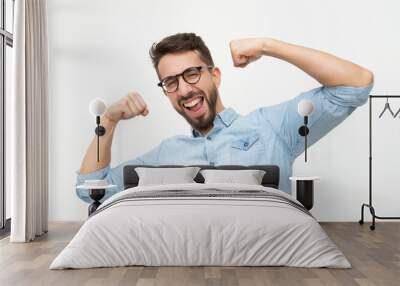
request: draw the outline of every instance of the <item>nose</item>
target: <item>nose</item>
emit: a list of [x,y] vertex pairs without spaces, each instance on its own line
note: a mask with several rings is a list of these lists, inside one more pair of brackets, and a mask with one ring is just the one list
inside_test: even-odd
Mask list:
[[182,76],[179,76],[178,79],[178,88],[177,93],[180,97],[183,96],[187,95],[190,92],[194,90],[192,85],[188,83],[184,80]]

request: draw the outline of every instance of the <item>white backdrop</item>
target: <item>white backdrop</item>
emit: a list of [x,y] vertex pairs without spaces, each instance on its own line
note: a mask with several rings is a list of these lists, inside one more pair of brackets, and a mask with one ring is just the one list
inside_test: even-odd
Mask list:
[[[48,4],[50,49],[49,134],[50,166],[49,190],[50,220],[84,220],[87,215],[87,205],[77,198],[74,191],[75,176],[94,133],[94,120],[88,112],[88,104],[94,97],[101,97],[109,104],[121,98],[130,90],[139,91],[147,103],[150,115],[123,122],[117,127],[112,149],[112,165],[134,158],[159,144],[162,139],[178,134],[189,134],[189,125],[176,112],[156,85],[157,78],[147,51],[152,43],[166,36],[180,32],[194,32],[201,36],[210,49],[215,63],[222,69],[222,82],[220,92],[225,107],[232,107],[243,115],[260,106],[272,105],[291,98],[320,84],[300,70],[283,61],[265,57],[243,69],[233,68],[228,43],[234,38],[267,36],[329,52],[357,63],[373,71],[375,75],[374,94],[400,94],[398,67],[400,63],[399,17],[400,3],[396,1],[317,1],[262,1],[248,0],[244,2],[199,0],[195,1],[61,0],[50,0]],[[294,175],[317,175],[322,178],[315,186],[315,203],[312,212],[320,221],[355,221],[359,219],[361,203],[368,199],[368,104],[357,110],[342,124],[309,149],[309,162],[305,165],[303,155],[294,163]],[[379,123],[379,132],[374,139],[379,157],[377,161],[374,196],[378,215],[400,215],[400,190],[395,188],[398,164],[394,158],[400,158],[396,142],[400,142],[400,119],[381,119]],[[378,101],[377,114],[385,104]],[[400,102],[392,101],[396,111],[400,106]]]

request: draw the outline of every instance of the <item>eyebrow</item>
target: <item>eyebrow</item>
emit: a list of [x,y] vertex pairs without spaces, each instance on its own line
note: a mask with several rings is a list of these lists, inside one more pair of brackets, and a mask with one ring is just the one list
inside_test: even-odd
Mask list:
[[176,74],[166,76],[160,79],[161,80],[165,79],[169,77],[173,77],[184,72],[186,70],[193,67],[201,66],[203,64],[194,64],[192,65],[187,67],[180,72],[178,73],[174,73]]

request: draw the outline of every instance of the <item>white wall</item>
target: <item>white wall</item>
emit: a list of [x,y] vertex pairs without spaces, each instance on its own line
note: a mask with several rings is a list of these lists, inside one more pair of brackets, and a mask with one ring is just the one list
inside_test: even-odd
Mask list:
[[[150,113],[147,118],[136,118],[118,125],[112,149],[112,165],[133,158],[158,145],[162,139],[177,134],[189,134],[189,126],[175,111],[156,85],[157,78],[148,55],[149,45],[165,36],[179,32],[194,32],[200,35],[209,47],[215,62],[222,69],[222,83],[220,91],[224,105],[245,114],[260,106],[268,106],[292,98],[301,92],[317,86],[317,82],[298,69],[285,62],[270,58],[263,58],[244,69],[233,68],[228,44],[230,40],[243,37],[267,36],[323,50],[353,61],[372,70],[375,74],[375,94],[387,93],[400,94],[399,76],[400,50],[398,1],[261,1],[249,0],[240,2],[226,1],[186,1],[48,0],[50,49],[50,146],[50,220],[82,220],[86,218],[87,206],[77,198],[74,192],[75,173],[93,136],[94,120],[88,113],[88,104],[94,97],[101,97],[111,104],[131,90],[139,90],[149,107]],[[353,113],[345,122],[326,136],[309,150],[309,162],[305,165],[303,155],[294,163],[294,174],[319,175],[322,179],[316,185],[315,206],[312,212],[320,221],[355,221],[359,219],[361,203],[368,199],[368,106],[364,105]],[[399,165],[400,119],[382,120],[374,122],[377,131],[374,149],[377,157],[374,176],[376,210],[379,215],[400,215],[400,189],[396,188]],[[375,114],[385,105],[383,101],[379,103]],[[393,101],[396,111],[400,106],[400,101]]]

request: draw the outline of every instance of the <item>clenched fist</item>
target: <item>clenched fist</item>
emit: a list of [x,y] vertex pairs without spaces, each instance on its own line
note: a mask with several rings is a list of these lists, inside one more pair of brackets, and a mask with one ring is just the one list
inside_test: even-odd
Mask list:
[[104,116],[116,123],[120,121],[118,120],[124,119],[124,120],[132,118],[138,115],[147,116],[149,112],[147,106],[145,102],[138,92],[131,92],[130,93],[109,107],[106,112]]
[[233,63],[235,67],[240,67],[242,68],[247,66],[248,64],[257,60],[263,55],[263,44],[265,40],[264,38],[249,38],[245,39],[241,39],[233,40],[230,43],[230,47]]

